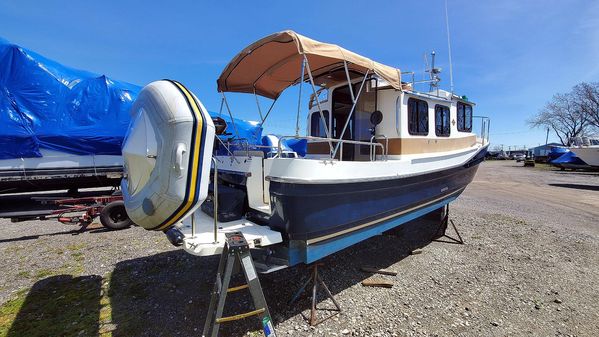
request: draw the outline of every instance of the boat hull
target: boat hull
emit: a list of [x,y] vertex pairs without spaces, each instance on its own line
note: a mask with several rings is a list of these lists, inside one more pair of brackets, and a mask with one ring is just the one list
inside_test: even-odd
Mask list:
[[464,165],[430,173],[393,179],[332,184],[312,184],[276,182],[270,182],[270,193],[273,212],[269,224],[271,228],[281,231],[286,239],[304,241],[309,244],[325,241],[384,222],[450,198],[456,198],[474,178],[479,163],[483,160],[486,150],[482,149]]
[[87,167],[65,168],[35,169],[9,170],[0,170],[0,194],[9,193],[16,193],[40,191],[60,190],[86,188],[107,187],[114,187],[119,186],[123,173],[122,166],[109,166],[107,167]]
[[571,151],[575,153],[577,157],[578,157],[582,160],[587,164],[594,167],[599,167],[599,146],[593,146],[589,147],[575,148],[570,148]]

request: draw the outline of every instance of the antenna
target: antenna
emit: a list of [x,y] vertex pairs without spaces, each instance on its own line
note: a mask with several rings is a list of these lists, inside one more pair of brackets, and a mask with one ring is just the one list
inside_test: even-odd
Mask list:
[[425,66],[422,78],[422,81],[426,80],[426,73],[428,72],[429,66],[428,60],[426,52],[424,53],[423,54],[424,62]]
[[439,83],[441,80],[439,76],[438,76],[441,72],[441,68],[436,68],[435,65],[435,61],[436,55],[435,51],[431,51],[431,64],[430,68],[425,71],[429,73],[430,79],[428,82],[430,82],[430,84],[429,91],[433,92],[433,88],[437,90],[437,96],[438,94],[439,87]]
[[449,28],[448,9],[447,0],[445,0],[445,12],[447,39],[448,46],[449,64],[450,87],[451,94],[453,95],[454,89],[453,75],[452,66],[452,54],[451,49],[450,32]]

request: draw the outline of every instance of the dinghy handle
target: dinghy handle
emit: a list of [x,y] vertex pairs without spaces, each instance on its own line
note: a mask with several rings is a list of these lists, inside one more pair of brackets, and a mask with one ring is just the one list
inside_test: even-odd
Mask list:
[[185,144],[181,143],[178,143],[176,149],[175,167],[174,167],[176,172],[181,176],[182,170],[183,170],[182,163],[183,159],[183,155],[186,151]]

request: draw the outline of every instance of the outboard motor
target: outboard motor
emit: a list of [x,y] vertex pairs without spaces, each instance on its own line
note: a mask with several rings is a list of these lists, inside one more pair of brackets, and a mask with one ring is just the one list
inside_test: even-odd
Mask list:
[[[210,181],[211,159],[215,134],[215,127],[212,119],[203,105],[186,87],[176,81],[162,80],[153,82],[142,89],[131,110],[133,120],[122,148],[125,174],[121,184],[126,211],[133,222],[146,229],[166,231],[193,213],[206,198]],[[179,241],[175,234],[172,240]]]

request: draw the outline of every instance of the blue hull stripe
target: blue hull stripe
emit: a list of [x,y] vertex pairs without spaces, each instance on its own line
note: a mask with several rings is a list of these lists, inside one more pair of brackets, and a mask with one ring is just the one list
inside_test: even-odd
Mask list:
[[289,254],[289,267],[301,263],[311,263],[374,236],[379,235],[388,230],[420,217],[426,214],[444,206],[455,200],[459,196],[459,192],[440,201],[431,204],[411,212],[366,228],[362,230],[356,231],[334,239],[314,244],[306,245],[299,243],[294,245],[294,241],[290,241]]

